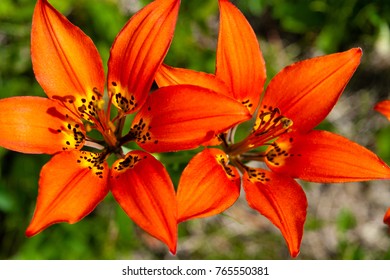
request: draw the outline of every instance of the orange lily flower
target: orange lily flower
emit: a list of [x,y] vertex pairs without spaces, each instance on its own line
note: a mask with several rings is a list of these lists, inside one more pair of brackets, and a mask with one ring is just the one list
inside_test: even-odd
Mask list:
[[[390,100],[385,100],[380,102],[379,102],[374,106],[374,110],[378,111],[386,117],[387,117],[390,122]],[[389,226],[390,228],[390,209],[389,207],[384,216],[383,222]]]
[[[38,0],[33,14],[31,44],[32,61],[35,77],[49,98],[27,96],[7,98],[0,101],[0,146],[19,152],[54,154],[52,158],[41,170],[37,203],[34,215],[26,232],[27,236],[33,236],[53,224],[59,222],[75,223],[90,213],[110,190],[119,204],[133,221],[150,234],[165,243],[171,252],[175,254],[177,239],[177,206],[173,184],[164,166],[150,154],[144,151],[133,150],[125,155],[122,146],[132,140],[148,151],[167,151],[194,148],[218,133],[250,117],[246,109],[234,99],[196,86],[172,86],[149,93],[154,77],[166,54],[172,39],[179,7],[180,0],[155,0],[133,16],[119,33],[112,46],[108,66],[108,99],[104,95],[105,77],[101,59],[91,39],[71,23],[45,0]],[[122,136],[125,118],[132,113],[137,113],[128,133]],[[110,168],[106,160],[111,153],[119,158]],[[86,135],[92,130],[98,131],[102,137],[95,139]],[[111,104],[117,107],[117,116],[111,119]],[[220,100],[224,101],[224,106],[210,106]],[[203,98],[196,103],[192,102],[197,95]]]
[[296,257],[299,252],[307,209],[307,201],[304,191],[294,179],[297,178],[309,181],[326,183],[359,181],[390,178],[390,168],[371,151],[341,136],[325,131],[313,130],[328,114],[334,106],[359,64],[362,53],[361,49],[355,48],[348,51],[306,60],[288,66],[281,71],[270,81],[262,99],[261,94],[266,78],[265,65],[256,36],[248,22],[239,10],[227,0],[219,0],[220,14],[220,22],[215,75],[171,67],[162,65],[156,77],[159,86],[190,83],[208,86],[215,91],[220,92],[232,97],[246,106],[251,114],[255,114],[255,124],[250,134],[243,140],[236,142],[233,128],[218,136],[221,143],[219,148],[206,148],[192,159],[184,170],[180,180],[177,192],[178,210],[178,221],[182,222],[190,219],[210,216],[224,211],[238,199],[241,185],[246,193],[246,198],[250,206],[266,217],[279,228],[287,243],[291,256]]

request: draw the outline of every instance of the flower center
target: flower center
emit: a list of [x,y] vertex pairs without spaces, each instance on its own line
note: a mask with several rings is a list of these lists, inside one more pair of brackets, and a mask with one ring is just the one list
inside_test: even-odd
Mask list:
[[[249,151],[262,146],[267,145],[271,145],[274,140],[278,137],[285,133],[290,132],[293,124],[292,120],[288,118],[283,116],[278,108],[266,107],[260,110],[256,119],[254,126],[250,135],[243,140],[237,143],[228,146],[226,150],[230,156],[242,156]],[[259,156],[258,153],[253,155]]]

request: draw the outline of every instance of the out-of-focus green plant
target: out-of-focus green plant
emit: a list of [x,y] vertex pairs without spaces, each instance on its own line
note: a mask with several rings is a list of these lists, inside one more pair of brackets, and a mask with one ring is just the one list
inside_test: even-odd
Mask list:
[[372,46],[379,35],[381,29],[384,25],[389,24],[388,20],[390,17],[390,2],[382,0],[369,1],[359,0],[348,0],[344,1],[330,0],[300,0],[296,1],[286,0],[277,0],[273,1],[269,0],[254,1],[236,0],[237,4],[242,6],[243,11],[255,17],[268,14],[274,22],[276,28],[286,34],[296,35],[296,39],[304,49],[315,46],[323,52],[328,53],[351,47],[351,44],[358,42],[364,42],[366,46]]

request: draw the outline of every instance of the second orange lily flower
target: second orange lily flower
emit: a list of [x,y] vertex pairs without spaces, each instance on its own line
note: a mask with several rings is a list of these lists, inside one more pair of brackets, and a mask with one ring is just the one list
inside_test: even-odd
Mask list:
[[[61,222],[75,223],[90,213],[110,190],[114,197],[131,219],[143,229],[166,244],[172,253],[176,252],[177,234],[177,206],[173,184],[164,166],[148,152],[137,150],[124,154],[123,146],[132,140],[148,151],[168,151],[195,148],[215,134],[251,117],[244,107],[234,99],[200,87],[190,85],[168,87],[149,94],[156,72],[165,57],[173,36],[179,8],[180,0],[155,0],[133,16],[119,33],[112,46],[109,59],[107,83],[108,97],[103,94],[106,82],[101,58],[91,39],[56,10],[45,0],[38,0],[33,15],[31,43],[31,54],[35,77],[49,98],[27,96],[9,98],[0,100],[0,146],[19,152],[53,154],[52,159],[43,167],[40,176],[36,210],[26,233],[30,237],[54,223]],[[126,115],[137,113],[130,128],[124,128]],[[107,160],[110,155],[115,155],[119,158],[109,167]],[[222,99],[223,105],[213,106]],[[115,105],[116,109],[111,109],[111,104]],[[92,130],[99,133],[88,134]],[[111,117],[114,110],[118,113]]]
[[[385,100],[380,102],[379,102],[374,106],[374,110],[378,111],[379,112],[385,116],[390,122],[390,100]],[[386,224],[390,227],[390,208],[388,208],[384,216],[383,221]]]
[[287,243],[290,253],[294,257],[298,255],[303,234],[303,228],[306,217],[307,201],[304,191],[294,178],[325,183],[361,181],[377,179],[390,179],[390,168],[372,152],[354,142],[333,133],[314,129],[328,114],[336,103],[359,64],[362,53],[361,49],[355,48],[348,51],[302,61],[286,67],[271,80],[262,99],[261,95],[266,78],[265,65],[256,36],[248,22],[239,10],[227,0],[219,0],[220,14],[220,22],[215,75],[171,67],[164,65],[160,68],[156,80],[160,87],[177,84],[196,84],[207,87],[235,99],[247,107],[248,111],[255,116],[255,123],[251,133],[243,140],[235,140],[234,129],[229,129],[218,135],[218,141],[205,143],[213,145],[220,143],[219,148],[206,148],[194,157],[185,168],[179,183],[177,194],[179,222],[220,213],[230,207],[238,198],[242,184],[249,205],[267,218],[280,229]]

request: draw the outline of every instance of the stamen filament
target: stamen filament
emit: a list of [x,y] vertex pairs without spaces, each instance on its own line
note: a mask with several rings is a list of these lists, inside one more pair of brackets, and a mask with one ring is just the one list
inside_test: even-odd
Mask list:
[[84,146],[90,147],[93,148],[100,150],[102,150],[106,148],[102,145],[101,145],[98,143],[88,140],[86,140]]
[[264,161],[266,154],[264,153],[244,153],[241,155],[241,159],[244,161]]
[[233,127],[234,128],[229,129],[226,139],[228,144],[230,144],[234,143],[235,133],[237,129],[238,126],[237,125]]
[[290,131],[293,124],[292,120],[289,119],[281,115],[279,109],[276,108],[268,112],[264,112],[260,114],[252,132],[248,137],[241,141],[237,143],[233,144],[229,146],[225,149],[227,153],[233,156],[242,155],[251,150],[257,147],[268,145],[273,140],[281,135]]

